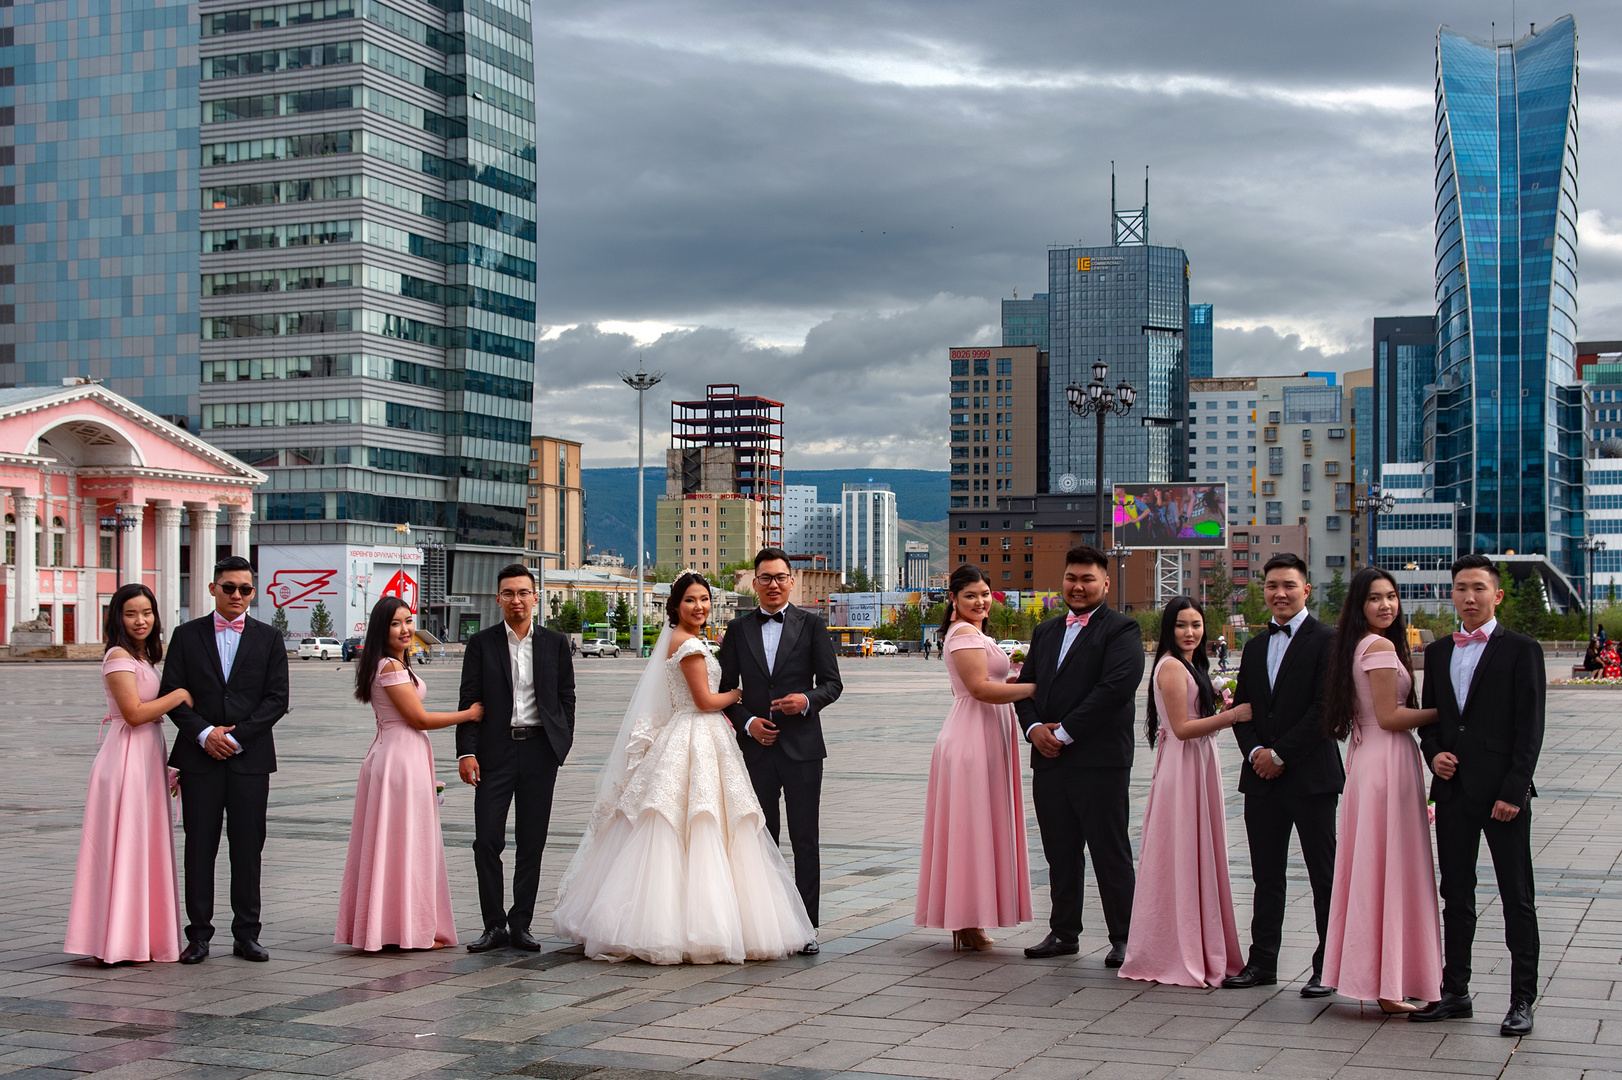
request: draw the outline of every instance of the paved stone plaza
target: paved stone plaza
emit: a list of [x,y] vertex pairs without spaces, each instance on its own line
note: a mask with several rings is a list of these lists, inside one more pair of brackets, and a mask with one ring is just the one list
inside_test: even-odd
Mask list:
[[[846,693],[826,718],[831,752],[824,795],[822,954],[754,965],[669,968],[585,961],[577,948],[544,936],[542,953],[469,954],[462,949],[366,956],[331,943],[356,770],[373,734],[371,712],[351,699],[348,667],[293,662],[293,711],[277,728],[281,771],[273,777],[263,903],[269,964],[253,965],[229,956],[229,910],[219,911],[215,954],[206,964],[104,967],[61,954],[86,781],[104,708],[95,665],[0,665],[0,695],[11,721],[0,732],[5,772],[0,804],[0,1071],[20,1079],[93,1073],[127,1080],[335,1075],[373,1080],[514,1074],[566,1080],[659,1080],[671,1072],[765,1080],[908,1076],[953,1080],[1274,1076],[1291,1078],[1393,1076],[1622,1077],[1622,881],[1615,876],[1622,843],[1620,694],[1602,690],[1553,691],[1533,825],[1543,943],[1542,986],[1534,1036],[1518,1041],[1496,1035],[1506,1005],[1507,964],[1489,870],[1484,866],[1474,1020],[1421,1027],[1339,999],[1307,1001],[1297,996],[1313,946],[1304,870],[1295,860],[1280,986],[1248,991],[1202,991],[1123,981],[1101,966],[1106,944],[1091,882],[1081,956],[1029,962],[1018,950],[1046,932],[1042,921],[999,933],[992,953],[952,953],[948,934],[910,926],[929,751],[950,697],[941,663],[902,657],[846,662]],[[581,699],[575,752],[560,777],[535,931],[546,934],[552,893],[579,837],[595,776],[640,667],[631,659],[578,663]],[[449,796],[442,811],[454,902],[464,940],[478,933],[470,791],[455,780],[451,732],[432,735]],[[1237,796],[1229,796],[1230,850],[1241,931],[1248,941],[1249,881]],[[453,708],[456,668],[427,666],[431,708]],[[1046,917],[1045,863],[1027,810],[1038,921]],[[1140,744],[1133,791],[1139,821],[1152,759]],[[1239,756],[1223,742],[1230,791]]]

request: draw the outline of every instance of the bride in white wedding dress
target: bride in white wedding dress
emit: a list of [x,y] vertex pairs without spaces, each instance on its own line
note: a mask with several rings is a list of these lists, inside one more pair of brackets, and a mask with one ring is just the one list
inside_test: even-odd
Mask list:
[[672,585],[669,620],[656,645],[599,781],[593,812],[580,845],[560,884],[553,918],[555,933],[583,943],[587,957],[614,961],[635,957],[657,964],[740,962],[781,957],[798,951],[816,936],[786,863],[767,830],[732,724],[720,710],[738,700],[738,691],[719,694],[720,666],[700,635],[710,613],[710,589],[702,575],[687,572]]

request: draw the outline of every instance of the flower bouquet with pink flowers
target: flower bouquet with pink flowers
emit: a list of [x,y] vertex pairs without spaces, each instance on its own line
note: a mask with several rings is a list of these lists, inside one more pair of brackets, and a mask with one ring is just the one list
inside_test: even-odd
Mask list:
[[1235,694],[1237,686],[1237,676],[1217,680],[1213,686],[1219,703],[1219,709],[1225,710],[1233,707]]
[[445,803],[445,791],[446,785],[442,782],[436,782],[435,789],[436,803],[441,806]]
[[1010,656],[1010,661],[1006,681],[1011,683],[1017,682],[1021,674],[1026,654],[1024,649],[1015,649]]
[[179,796],[180,792],[180,773],[178,769],[170,767],[167,771],[167,776],[168,792],[171,798],[175,798]]

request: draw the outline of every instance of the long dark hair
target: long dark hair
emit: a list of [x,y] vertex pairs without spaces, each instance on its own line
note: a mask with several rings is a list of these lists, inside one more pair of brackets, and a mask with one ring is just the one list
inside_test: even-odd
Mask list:
[[[1360,642],[1372,631],[1364,609],[1374,582],[1384,579],[1398,592],[1398,611],[1395,621],[1381,634],[1393,643],[1400,663],[1406,668],[1410,668],[1410,652],[1407,639],[1406,620],[1401,608],[1399,587],[1393,576],[1384,569],[1370,566],[1358,571],[1351,580],[1338,622],[1337,633],[1328,665],[1322,724],[1326,736],[1342,740],[1349,736],[1354,725],[1357,696],[1354,678],[1355,659]],[[1416,709],[1417,702],[1411,686],[1404,706]]]
[[[129,583],[118,588],[109,601],[104,628],[104,653],[116,647],[125,649],[134,659],[143,657],[156,666],[163,658],[163,631],[157,603],[153,593],[145,584]],[[126,602],[138,596],[143,596],[151,603],[153,614],[153,624],[143,646],[137,646],[124,627],[123,618],[123,609]]]
[[991,583],[988,576],[977,564],[965,564],[959,566],[950,577],[948,584],[949,595],[939,632],[943,650],[946,636],[954,621],[956,612],[955,605],[955,598],[957,594],[970,585],[980,582]]
[[[396,596],[382,596],[374,607],[370,616],[362,649],[356,665],[356,687],[354,697],[365,704],[373,700],[373,684],[384,661],[394,657],[389,649],[390,630],[395,614],[402,608],[410,609],[406,602]],[[415,683],[416,677],[411,671],[410,661],[411,650],[408,646],[401,661]]]
[[[1209,675],[1209,659],[1207,655],[1208,627],[1202,608],[1191,596],[1179,595],[1170,601],[1162,613],[1160,634],[1151,671],[1157,666],[1162,658],[1169,655],[1177,658],[1192,675],[1196,684],[1200,717],[1211,716],[1215,711],[1215,691]],[[1176,642],[1175,629],[1179,613],[1191,609],[1200,614],[1202,621],[1202,636],[1194,652],[1192,661],[1182,661],[1180,648]],[[1152,685],[1149,693],[1145,732],[1150,748],[1156,745],[1160,722]]]
[[672,584],[671,591],[666,604],[667,618],[670,626],[674,628],[680,624],[679,614],[680,606],[688,590],[695,584],[701,584],[709,591],[710,586],[706,578],[696,571],[688,571],[679,576]]

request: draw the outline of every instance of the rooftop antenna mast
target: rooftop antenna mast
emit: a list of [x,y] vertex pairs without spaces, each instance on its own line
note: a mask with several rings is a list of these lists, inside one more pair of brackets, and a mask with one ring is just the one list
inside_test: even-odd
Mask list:
[[1111,182],[1112,246],[1148,246],[1149,206],[1149,186],[1148,167],[1145,168],[1145,196],[1141,209],[1121,210],[1117,204],[1114,162],[1111,162]]

